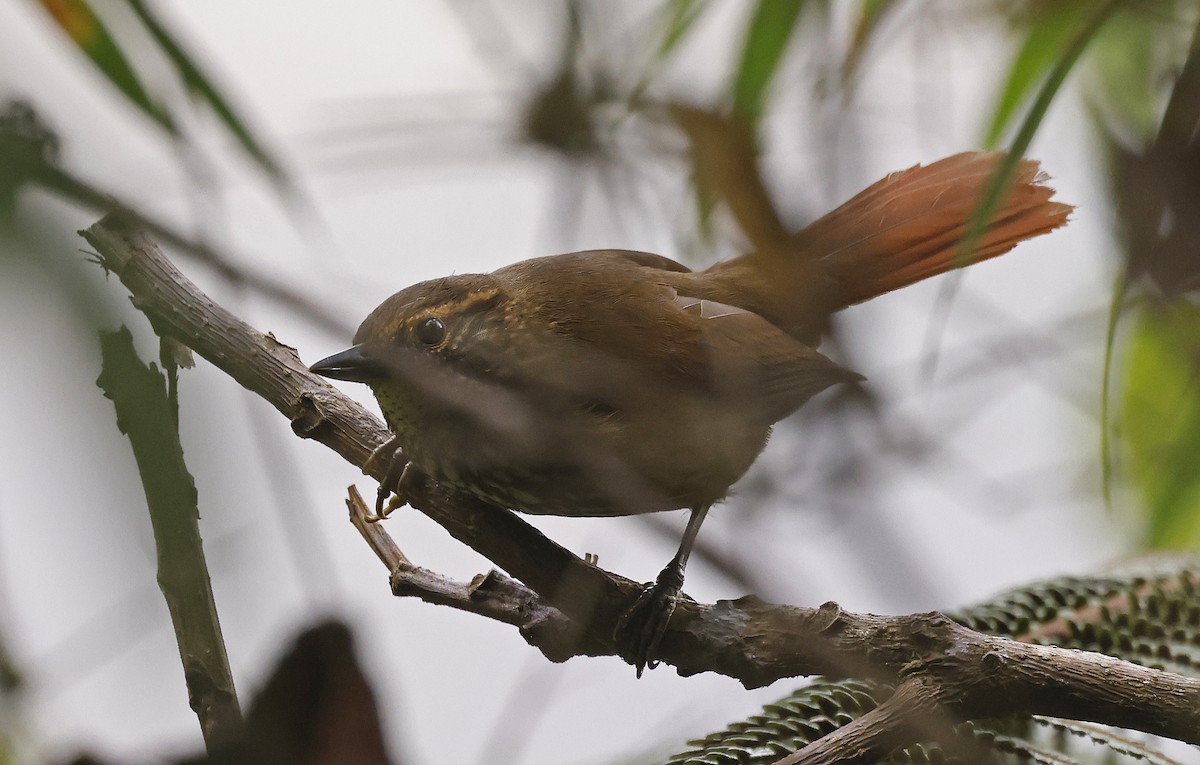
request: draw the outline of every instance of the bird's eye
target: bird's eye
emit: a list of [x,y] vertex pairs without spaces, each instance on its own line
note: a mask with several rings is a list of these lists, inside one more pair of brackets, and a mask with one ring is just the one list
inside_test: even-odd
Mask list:
[[423,320],[417,325],[415,334],[418,340],[425,345],[432,347],[439,345],[445,339],[446,333],[446,329],[445,325],[441,319],[434,317],[428,317]]

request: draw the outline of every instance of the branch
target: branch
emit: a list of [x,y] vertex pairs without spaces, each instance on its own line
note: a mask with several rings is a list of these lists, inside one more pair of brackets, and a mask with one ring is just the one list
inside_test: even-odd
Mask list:
[[[816,609],[774,605],[750,597],[707,605],[685,599],[676,610],[660,648],[660,660],[675,665],[682,676],[711,670],[737,679],[752,688],[786,677],[815,674],[864,677],[896,684],[918,677],[937,706],[955,717],[990,717],[1022,712],[1101,722],[1200,744],[1200,680],[1153,670],[1104,655],[1022,643],[974,632],[936,613],[894,617],[847,613],[831,602]],[[160,334],[183,342],[288,416],[297,435],[318,440],[358,466],[390,435],[380,422],[320,378],[310,374],[292,349],[248,326],[209,299],[175,269],[148,238],[110,215],[82,234],[102,256],[104,266],[118,275]],[[490,616],[512,623],[522,605],[551,606],[576,625],[578,641],[551,657],[619,652],[611,637],[612,625],[641,589],[639,585],[577,558],[512,513],[430,482],[417,480],[406,497],[413,506],[526,585],[537,598],[494,599]],[[473,593],[448,586],[443,602],[463,605]],[[896,724],[913,736],[911,719]],[[422,592],[431,594],[439,587],[426,580]],[[383,465],[372,465],[372,476],[381,477]],[[886,741],[893,747],[904,735]],[[844,751],[824,763],[848,756]]]
[[130,331],[123,327],[120,331],[101,334],[103,366],[97,383],[115,406],[118,428],[129,437],[145,492],[157,553],[159,586],[169,609],[184,671],[190,704],[198,718],[207,750],[211,752],[235,738],[240,731],[242,719],[215,604],[198,525],[197,496],[194,481],[185,464],[176,426],[176,410],[168,395],[163,375],[153,365],[145,366],[135,352]]
[[517,627],[524,639],[552,661],[562,662],[576,655],[602,656],[611,654],[611,645],[582,633],[578,625],[519,582],[495,570],[476,577],[469,583],[459,583],[430,570],[413,564],[377,522],[367,520],[374,516],[355,487],[351,485],[347,502],[351,522],[389,570],[392,594],[401,597],[416,597],[426,602],[472,613]]

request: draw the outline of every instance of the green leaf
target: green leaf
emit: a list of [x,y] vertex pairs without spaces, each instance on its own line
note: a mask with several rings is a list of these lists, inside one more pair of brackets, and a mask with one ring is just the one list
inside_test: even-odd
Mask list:
[[800,13],[805,4],[805,0],[760,0],[749,22],[742,54],[733,85],[734,110],[751,124],[756,123],[763,111],[768,87],[783,58]]
[[[1008,191],[1017,167],[1028,148],[1067,76],[1074,68],[1087,48],[1114,13],[1122,4],[1122,0],[1107,0],[1103,2],[1087,5],[1090,14],[1079,17],[1056,54],[1009,147],[1006,155],[999,163],[983,192],[966,231],[959,243],[959,256],[965,264],[970,262],[977,240]],[[961,273],[957,273],[943,284],[938,300],[941,312],[945,312],[956,294],[962,278]],[[926,341],[928,362],[923,375],[931,376],[937,364],[936,350],[938,339],[935,333],[931,332]]]
[[1027,102],[1036,86],[1046,78],[1073,32],[1080,24],[1085,10],[1083,6],[1069,5],[1063,10],[1041,14],[1036,22],[1031,25],[1025,38],[1013,58],[1006,81],[994,108],[992,118],[985,134],[984,145],[990,149],[996,148],[1000,141],[1018,115],[1020,108]]
[[858,73],[870,44],[883,19],[897,4],[896,0],[862,0],[853,32],[851,45],[842,68],[843,84],[847,87],[852,87],[852,82]]
[[1155,304],[1142,311],[1133,324],[1124,369],[1124,388],[1120,403],[1119,436],[1126,459],[1128,480],[1140,498],[1145,542],[1151,548],[1200,547],[1200,307],[1179,301],[1168,306]]
[[177,132],[172,120],[162,106],[151,99],[122,51],[86,0],[37,0],[71,41],[86,55],[108,80],[148,116],[172,134]]
[[245,122],[213,83],[201,70],[194,59],[146,6],[143,0],[127,0],[129,7],[138,17],[174,67],[191,96],[209,107],[259,166],[277,182],[289,185],[285,172],[280,164],[254,135]]
[[1124,137],[1136,137],[1146,146],[1153,141],[1159,129],[1164,99],[1189,53],[1193,32],[1192,25],[1180,22],[1180,16],[1163,9],[1163,13],[1135,12],[1123,14],[1121,23],[1107,25],[1089,58],[1088,87],[1090,98],[1109,122],[1108,129]]
[[708,0],[669,0],[665,12],[665,22],[663,26],[662,38],[656,54],[656,60],[661,61],[669,57],[708,5]]
[[964,254],[972,253],[975,241],[1007,192],[1017,166],[1027,150],[1066,78],[1074,68],[1087,48],[1122,4],[1122,0],[1109,0],[1087,6],[1089,13],[1076,19],[1062,45],[1054,51],[1056,55],[1013,138],[1006,156],[999,164],[983,193],[972,219],[971,225],[960,246]]
[[661,10],[656,30],[653,34],[659,38],[657,48],[640,73],[636,84],[631,89],[627,99],[633,104],[639,104],[651,82],[657,77],[666,61],[672,56],[682,41],[692,29],[695,22],[709,5],[708,0],[667,0]]

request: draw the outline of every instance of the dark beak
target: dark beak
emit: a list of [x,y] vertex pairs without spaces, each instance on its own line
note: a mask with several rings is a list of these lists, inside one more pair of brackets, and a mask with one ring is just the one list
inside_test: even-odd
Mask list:
[[359,344],[323,359],[310,366],[309,371],[328,378],[365,383],[383,379],[386,375],[386,369],[383,363],[367,354],[363,345]]

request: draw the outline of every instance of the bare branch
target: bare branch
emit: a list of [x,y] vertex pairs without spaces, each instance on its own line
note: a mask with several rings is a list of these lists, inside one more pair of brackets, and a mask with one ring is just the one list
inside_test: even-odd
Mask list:
[[388,570],[395,571],[402,567],[411,565],[409,560],[390,536],[377,521],[380,520],[367,507],[356,487],[352,485],[348,489],[348,496],[346,502],[349,512],[350,521]]
[[175,419],[177,411],[167,392],[167,381],[155,365],[145,365],[136,354],[129,329],[122,327],[119,331],[101,334],[103,366],[97,383],[116,408],[118,428],[129,437],[145,492],[157,553],[159,586],[169,610],[187,685],[190,705],[197,715],[207,749],[211,752],[234,739],[241,730],[242,718],[219,621],[198,524],[197,494],[194,481],[186,466]]
[[[751,688],[785,677],[814,674],[862,677],[927,689],[938,707],[952,717],[977,718],[1024,712],[1105,723],[1200,744],[1200,681],[1136,665],[1104,655],[1023,643],[975,632],[936,613],[889,617],[844,612],[833,602],[816,609],[774,605],[749,597],[705,606],[686,599],[675,612],[660,648],[660,659],[685,675],[713,671],[736,678]],[[611,637],[612,625],[640,590],[640,585],[585,562],[550,540],[514,514],[422,479],[411,484],[409,503],[529,587],[528,591],[502,577],[487,577],[464,588],[404,564],[394,569],[394,589],[517,624],[528,639],[531,631],[522,614],[538,613],[536,622],[561,631],[569,619],[569,639],[555,640],[551,658],[619,652]],[[307,370],[292,349],[250,327],[214,303],[177,271],[146,236],[110,216],[82,233],[103,257],[104,265],[118,275],[161,335],[178,339],[268,401],[290,419],[297,435],[321,441],[358,466],[390,435],[377,419]],[[881,726],[881,740],[892,747],[917,734],[898,714],[895,737]],[[843,748],[817,761],[836,762],[856,756]],[[372,465],[372,475],[380,477],[386,466]]]
[[405,556],[380,523],[367,520],[374,517],[355,487],[351,485],[347,501],[352,523],[391,573],[390,582],[393,594],[402,597],[416,597],[424,601],[476,614],[517,627],[528,643],[537,648],[550,660],[560,662],[577,655],[611,655],[611,645],[582,634],[578,625],[519,582],[495,570],[475,577],[469,584],[457,582],[428,569],[415,565]]

